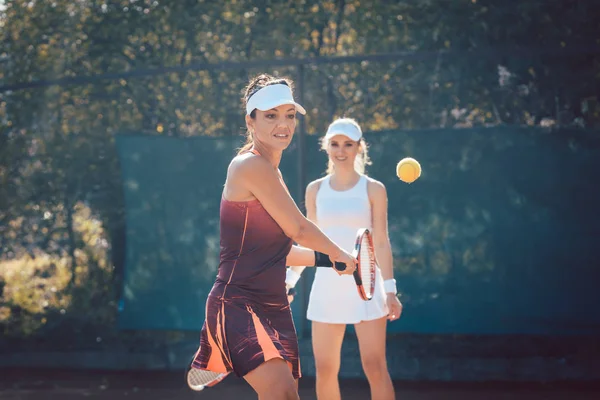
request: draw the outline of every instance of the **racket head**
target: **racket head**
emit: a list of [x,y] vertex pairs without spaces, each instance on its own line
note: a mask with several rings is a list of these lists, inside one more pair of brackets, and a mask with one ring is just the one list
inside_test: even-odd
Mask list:
[[371,231],[366,228],[362,228],[357,233],[354,252],[354,256],[358,261],[356,269],[354,273],[355,279],[360,297],[364,300],[372,300],[375,288],[376,270],[376,262],[374,246]]
[[190,365],[186,372],[186,382],[189,388],[195,391],[201,391],[207,387],[211,387],[222,381],[225,377],[229,375],[229,372],[225,373],[213,372],[214,371],[203,370],[195,368]]

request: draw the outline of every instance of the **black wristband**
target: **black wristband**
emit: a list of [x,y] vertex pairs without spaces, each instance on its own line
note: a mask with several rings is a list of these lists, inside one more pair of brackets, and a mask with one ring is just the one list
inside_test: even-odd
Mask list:
[[320,252],[315,251],[315,266],[318,267],[330,267],[330,269],[333,265],[328,255],[325,254]]

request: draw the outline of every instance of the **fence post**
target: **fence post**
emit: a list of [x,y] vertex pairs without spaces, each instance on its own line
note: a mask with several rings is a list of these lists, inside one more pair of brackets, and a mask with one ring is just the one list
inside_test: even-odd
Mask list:
[[[305,159],[306,137],[306,132],[305,117],[301,117],[299,121],[297,133],[297,144],[298,148],[297,157],[297,183],[298,205],[302,213],[306,215],[306,211],[304,201],[304,193],[306,182],[306,164]],[[302,300],[300,329],[298,331],[299,338],[303,338],[308,336],[307,322],[305,317],[307,309],[309,289],[306,278],[300,280],[302,295],[298,297]],[[297,93],[298,103],[304,106],[304,64],[300,63],[297,68]]]
[[[302,212],[305,213],[305,205],[303,200],[303,196],[305,185],[306,174],[305,167],[305,152],[306,142],[305,138],[306,134],[305,121],[305,117],[299,119],[297,140],[298,152],[298,156],[297,160],[298,164],[298,184],[297,188],[298,192],[298,205]],[[304,104],[304,64],[298,64],[297,91],[298,102],[302,105]]]

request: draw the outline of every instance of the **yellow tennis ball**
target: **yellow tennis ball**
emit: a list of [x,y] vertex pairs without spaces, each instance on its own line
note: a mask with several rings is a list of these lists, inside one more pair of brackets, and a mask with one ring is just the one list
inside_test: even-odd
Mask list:
[[399,161],[396,168],[396,172],[399,179],[407,183],[411,183],[420,177],[421,173],[421,167],[418,161],[413,158],[408,157]]

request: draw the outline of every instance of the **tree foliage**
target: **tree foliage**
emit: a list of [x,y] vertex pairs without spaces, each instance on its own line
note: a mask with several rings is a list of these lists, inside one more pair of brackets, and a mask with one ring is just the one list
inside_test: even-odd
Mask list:
[[[0,15],[0,86],[21,85],[18,90],[0,90],[0,255],[6,261],[38,256],[66,258],[73,274],[83,259],[76,254],[86,247],[82,231],[75,229],[76,204],[84,204],[102,225],[111,251],[91,255],[97,269],[112,274],[97,258],[107,257],[119,271],[124,253],[123,204],[113,135],[127,131],[186,137],[200,135],[239,135],[244,129],[240,98],[248,77],[262,71],[293,77],[308,113],[304,124],[307,134],[321,134],[333,117],[345,115],[357,118],[365,130],[470,127],[497,125],[598,127],[600,120],[597,92],[600,75],[597,22],[600,15],[594,1],[522,1],[444,0],[410,1],[307,0],[299,1],[117,0],[6,0]],[[42,85],[38,82],[73,78],[69,83]],[[359,57],[343,62],[336,57]]]

